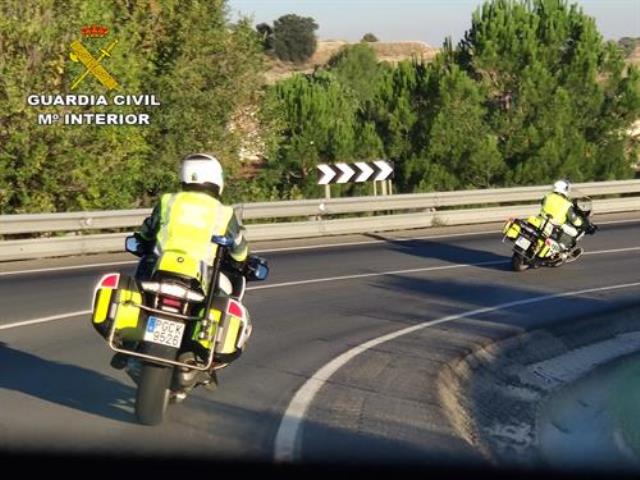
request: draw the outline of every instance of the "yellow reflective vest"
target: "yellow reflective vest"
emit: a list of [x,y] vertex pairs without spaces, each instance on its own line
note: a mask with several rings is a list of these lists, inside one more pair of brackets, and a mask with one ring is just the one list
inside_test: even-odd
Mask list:
[[217,199],[203,192],[186,191],[172,194],[164,194],[150,216],[144,222],[139,234],[145,240],[154,242],[156,251],[159,257],[159,269],[172,271],[186,275],[203,279],[201,262],[210,267],[213,263],[218,246],[210,241],[213,235],[228,235],[235,239],[230,252],[233,259],[238,262],[244,262],[248,255],[248,247],[244,234],[245,230],[232,208],[224,205]]
[[562,195],[553,192],[546,195],[543,199],[540,214],[543,218],[550,216],[556,224],[561,225],[565,224],[568,221],[578,226],[582,223],[581,219],[573,212],[573,206],[572,202]]

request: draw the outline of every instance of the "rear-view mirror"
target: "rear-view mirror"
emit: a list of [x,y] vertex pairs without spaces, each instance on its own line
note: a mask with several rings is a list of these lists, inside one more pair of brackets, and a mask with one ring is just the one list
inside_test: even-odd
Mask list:
[[256,280],[260,281],[264,280],[268,277],[269,273],[269,267],[267,261],[257,256],[250,256],[248,263],[248,267],[246,270],[246,276],[249,281]]
[[125,249],[126,251],[139,256],[139,252],[140,244],[137,238],[133,235],[126,237],[125,242]]
[[258,267],[255,271],[254,276],[255,280],[265,280],[268,276],[269,271],[269,267],[266,265],[262,264],[258,266]]

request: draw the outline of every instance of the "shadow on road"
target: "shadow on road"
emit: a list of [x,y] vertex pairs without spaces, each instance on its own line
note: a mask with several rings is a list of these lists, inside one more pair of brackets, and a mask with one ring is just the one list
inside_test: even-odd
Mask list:
[[392,250],[408,255],[412,255],[421,258],[428,258],[437,259],[456,264],[477,264],[478,268],[485,268],[493,270],[507,271],[511,270],[510,261],[511,253],[507,256],[499,255],[489,251],[470,248],[459,245],[450,241],[446,242],[439,242],[431,240],[405,240],[401,241],[374,234],[366,234],[365,236],[375,239],[387,242]]
[[135,394],[135,389],[100,373],[73,365],[46,360],[35,355],[12,348],[0,341],[0,389],[14,390],[43,400],[122,422],[135,423],[135,417],[122,408],[132,407]]
[[[619,304],[624,303],[620,300],[613,302],[606,298],[599,297],[597,293],[551,298],[540,302],[526,303],[529,299],[557,294],[572,289],[566,287],[561,290],[536,288],[523,282],[506,284],[489,282],[483,283],[476,281],[425,278],[407,275],[391,275],[371,283],[372,287],[386,292],[391,291],[397,292],[409,299],[402,302],[389,303],[382,318],[407,323],[414,323],[480,309],[491,308],[489,321],[481,312],[469,318],[483,318],[482,323],[500,325],[509,328],[526,329],[532,326],[542,327],[547,323],[564,319],[579,318],[618,308]],[[522,301],[523,305],[515,305],[493,310],[493,307]],[[545,285],[545,275],[539,275],[540,285]],[[432,312],[437,308],[438,314]]]

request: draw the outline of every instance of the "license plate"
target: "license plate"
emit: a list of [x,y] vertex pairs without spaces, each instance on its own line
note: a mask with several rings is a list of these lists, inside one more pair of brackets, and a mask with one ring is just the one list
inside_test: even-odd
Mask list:
[[523,250],[527,250],[531,244],[531,241],[529,240],[525,237],[521,236],[515,243],[515,245],[523,249]]
[[181,342],[184,332],[185,324],[181,322],[171,321],[151,316],[147,320],[147,325],[144,336],[144,340],[150,342],[164,345],[176,348],[180,347]]

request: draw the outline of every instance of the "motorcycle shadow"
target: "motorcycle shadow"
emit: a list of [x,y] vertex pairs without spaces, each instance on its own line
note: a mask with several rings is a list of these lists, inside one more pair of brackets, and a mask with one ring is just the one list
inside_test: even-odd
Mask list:
[[435,259],[455,264],[473,264],[479,268],[501,271],[511,271],[511,253],[507,256],[484,250],[480,250],[463,246],[457,242],[440,242],[432,240],[420,239],[399,241],[376,234],[367,234],[364,236],[387,242],[393,250],[404,254],[426,259]]
[[136,423],[132,411],[135,395],[135,389],[100,373],[74,365],[47,360],[32,354],[12,348],[5,343],[0,342],[0,389],[12,390],[59,405],[118,421],[129,423]]

